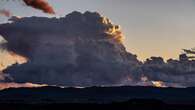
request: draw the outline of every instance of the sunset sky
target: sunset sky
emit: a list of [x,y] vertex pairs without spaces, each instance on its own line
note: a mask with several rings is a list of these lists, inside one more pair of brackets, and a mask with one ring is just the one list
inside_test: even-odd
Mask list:
[[[165,58],[177,58],[183,48],[191,48],[195,46],[195,0],[48,0],[49,2],[54,8],[56,12],[57,16],[63,16],[73,11],[79,11],[84,12],[88,10],[91,11],[96,11],[107,17],[112,20],[112,22],[121,26],[125,36],[125,45],[128,51],[138,55],[138,58],[142,60],[151,56],[161,56]],[[7,2],[2,0],[0,2],[0,9],[7,9],[11,11],[13,15],[22,16],[49,16],[38,10],[33,9],[22,4],[22,1],[15,0],[15,2],[11,1]],[[0,23],[6,22],[7,18],[0,15]],[[0,51],[0,57],[2,54]]]

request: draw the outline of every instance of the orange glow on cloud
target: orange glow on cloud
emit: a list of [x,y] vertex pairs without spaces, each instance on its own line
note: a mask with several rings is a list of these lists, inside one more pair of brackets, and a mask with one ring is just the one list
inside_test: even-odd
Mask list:
[[43,84],[39,84],[27,83],[0,83],[0,90],[11,88],[19,88],[24,87],[31,88],[35,88],[47,86],[48,85]]
[[[143,81],[144,86],[147,86],[152,85],[150,86],[162,88],[164,87],[167,87],[165,83],[161,81],[155,81],[149,80],[149,78],[145,76],[142,76],[141,79],[142,83]],[[148,84],[149,84],[149,85],[148,85]]]
[[153,86],[156,87],[166,87],[164,83],[165,82],[159,81],[152,81]]
[[[3,70],[5,67],[3,63],[0,63],[0,70]],[[0,72],[0,74],[1,74],[1,73]]]
[[15,52],[9,52],[10,58],[11,56],[13,60],[14,59],[17,63],[22,64],[27,62],[29,60],[27,58],[14,53]]
[[24,57],[14,53],[15,52],[7,52],[3,53],[3,54],[1,58],[3,59],[0,59],[0,71],[7,68],[9,66],[16,63],[21,64],[25,63],[29,60],[28,59]]

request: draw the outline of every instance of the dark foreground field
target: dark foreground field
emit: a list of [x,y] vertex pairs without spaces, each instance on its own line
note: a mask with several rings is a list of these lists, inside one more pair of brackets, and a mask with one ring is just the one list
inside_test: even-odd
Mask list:
[[75,88],[69,88],[47,87],[40,88],[27,88],[9,89],[0,91],[0,106],[2,110],[48,110],[79,109],[91,109],[89,110],[104,109],[110,110],[115,109],[124,110],[128,109],[133,110],[173,110],[195,110],[195,88],[166,88],[141,87],[92,87],[83,89]]
[[168,104],[162,103],[158,101],[156,102],[157,101],[147,102],[152,100],[144,100],[146,101],[141,100],[133,101],[134,100],[126,102],[120,103],[100,104],[86,104],[88,103],[82,104],[75,103],[67,104],[69,103],[59,104],[27,104],[0,104],[2,110],[195,110],[195,105],[190,105],[172,104]]

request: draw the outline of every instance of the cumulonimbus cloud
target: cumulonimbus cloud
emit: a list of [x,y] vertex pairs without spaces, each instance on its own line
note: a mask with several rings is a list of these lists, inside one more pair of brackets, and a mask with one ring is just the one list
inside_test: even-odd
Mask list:
[[13,78],[15,82],[26,82],[39,83],[53,85],[76,86],[110,85],[118,83],[119,81],[128,76],[129,71],[132,69],[133,65],[137,65],[138,61],[135,55],[128,53],[122,43],[122,33],[119,26],[112,24],[110,20],[102,16],[98,13],[85,12],[83,14],[79,12],[74,12],[60,19],[54,18],[36,17],[22,18],[11,23],[5,24],[0,25],[0,33],[4,38],[7,42],[4,46],[7,50],[15,53],[21,56],[28,58],[28,62],[23,64],[19,66],[17,64],[10,67],[3,71],[9,74]]
[[[166,62],[160,57],[152,57],[148,59],[143,63],[137,60],[136,55],[127,52],[122,42],[123,36],[119,25],[115,25],[107,18],[102,16],[98,13],[87,12],[83,13],[77,12],[69,13],[66,17],[58,18],[34,17],[27,17],[15,20],[12,23],[0,24],[0,33],[7,42],[2,46],[9,51],[28,59],[28,62],[20,65],[18,64],[13,65],[4,70],[3,73],[14,79],[12,81],[19,83],[24,83],[29,82],[33,83],[53,85],[72,86],[89,86],[112,85],[150,85],[154,84],[158,85],[176,86],[180,85],[185,86],[195,86],[195,62],[187,59],[186,55],[180,55],[180,60],[175,60],[171,59]],[[3,82],[10,82],[4,78]]]

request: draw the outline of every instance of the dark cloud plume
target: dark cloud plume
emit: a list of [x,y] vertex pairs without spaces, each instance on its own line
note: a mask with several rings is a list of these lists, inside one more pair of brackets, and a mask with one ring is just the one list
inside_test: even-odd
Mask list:
[[46,13],[53,14],[55,14],[54,9],[53,10],[52,6],[48,5],[50,4],[48,3],[44,0],[23,0],[26,5],[29,6],[30,6],[37,9],[41,10]]
[[[127,52],[122,42],[123,37],[120,28],[120,26],[112,24],[108,18],[102,16],[98,13],[87,12],[83,13],[77,12],[73,12],[64,17],[60,18],[28,17],[15,20],[11,23],[3,24],[0,25],[0,33],[7,42],[3,47],[9,51],[10,51],[27,58],[28,62],[20,65],[18,64],[14,64],[3,71],[8,77],[1,77],[4,78],[3,82],[13,81],[19,83],[24,83],[29,82],[33,83],[53,85],[74,86],[88,86],[111,85],[160,85],[162,82],[162,85],[178,87],[181,86],[195,86],[195,61],[191,60],[183,53],[178,60],[169,59],[166,63],[162,57],[152,57],[148,59],[143,63],[137,60],[136,55]],[[160,83],[156,81],[161,81]]]
[[139,64],[138,60],[137,60],[135,55],[127,52],[120,39],[123,37],[121,32],[119,26],[112,24],[109,19],[106,18],[97,13],[86,12],[83,14],[79,12],[74,12],[60,19],[54,18],[35,17],[23,18],[19,19],[12,23],[4,24],[0,25],[0,33],[4,38],[7,42],[4,47],[8,48],[7,50],[28,58],[30,60],[26,63],[21,65],[15,64],[3,71],[8,74],[17,82],[25,82],[40,83],[54,85],[77,86],[107,85],[118,84],[123,78],[127,78],[132,68]]
[[3,16],[8,17],[12,16],[11,12],[8,10],[2,9],[4,10],[0,10],[0,16]]

